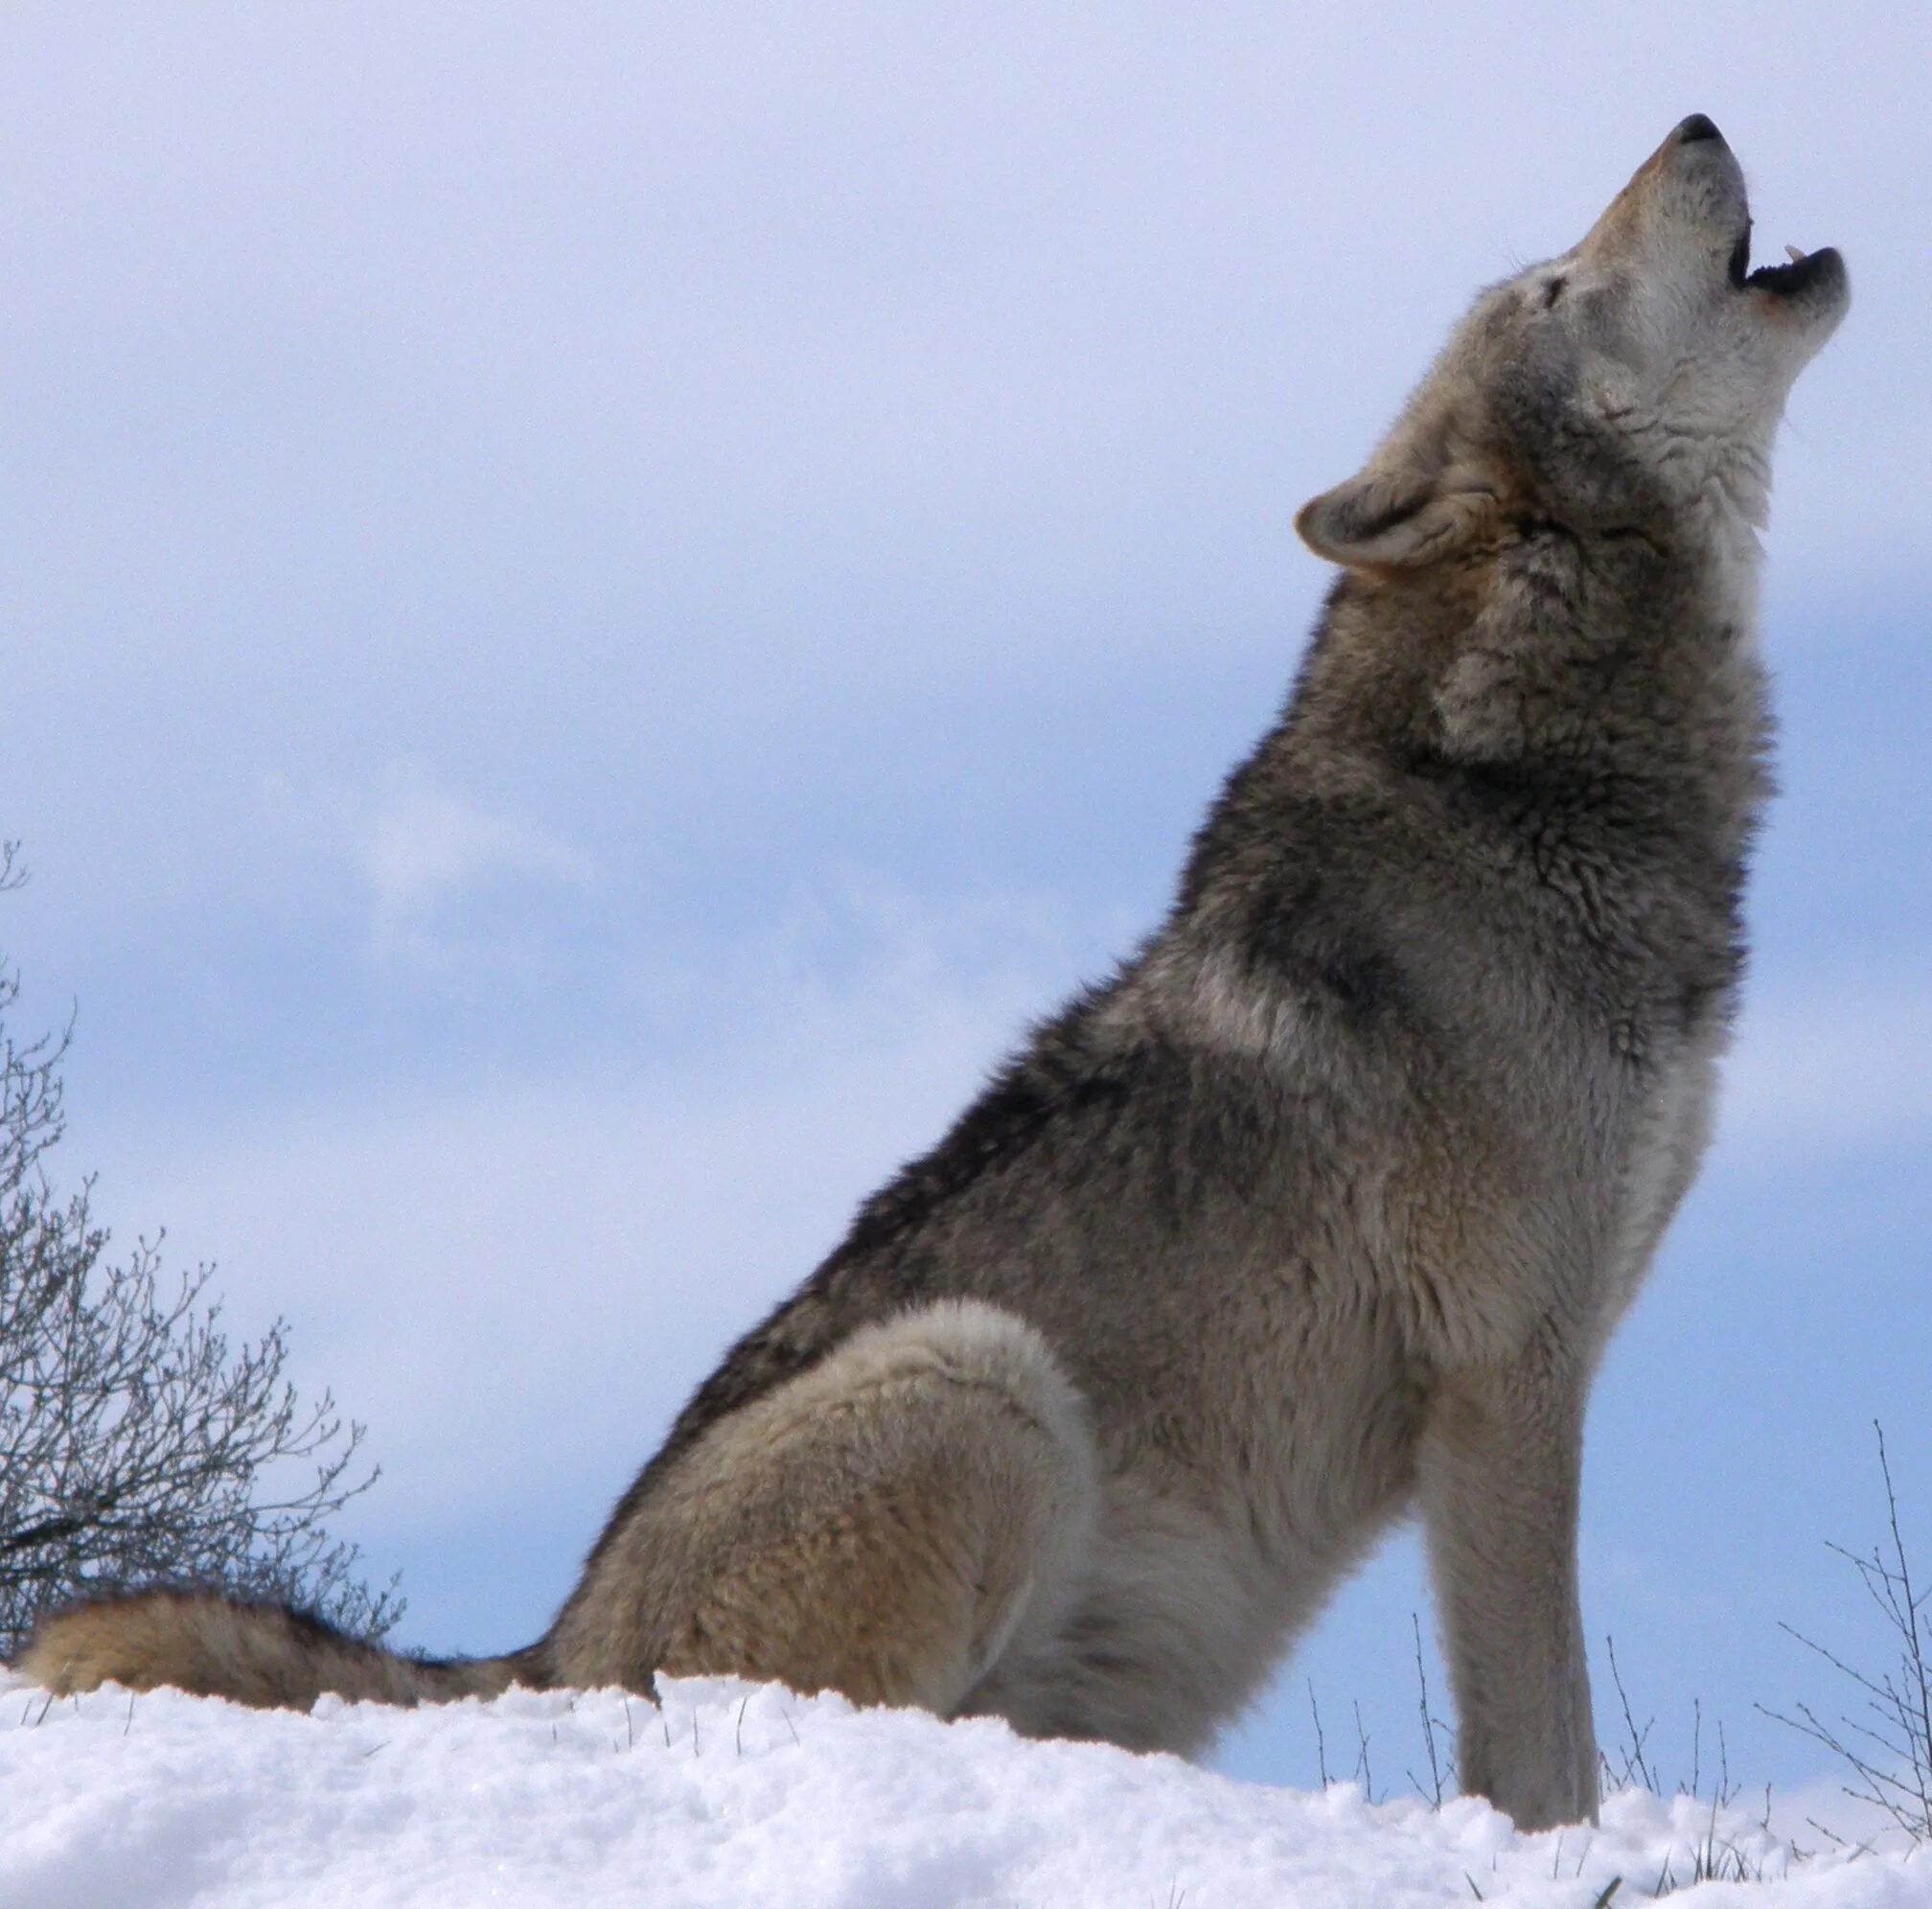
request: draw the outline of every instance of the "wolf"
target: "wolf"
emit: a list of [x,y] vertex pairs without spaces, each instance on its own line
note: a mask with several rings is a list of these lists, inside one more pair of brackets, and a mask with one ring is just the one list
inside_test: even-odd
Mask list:
[[1715,125],[1697,114],[1672,129],[1574,250],[1483,292],[1367,465],[1299,513],[1300,537],[1339,570],[1284,710],[1199,828],[1166,920],[1116,972],[1041,1024],[939,1143],[863,1206],[843,1243],[702,1385],[614,1511],[549,1632],[507,1657],[439,1662],[389,1654],[296,1611],[167,1588],[92,1600],[43,1622],[20,1667],[55,1690],[167,1684],[262,1705],[309,1705],[323,1691],[403,1703],[527,1686],[652,1689],[656,1673],[726,1672],[1141,1749],[1193,1753],[1249,1698],[1338,1580],[1395,1518],[1420,1513],[1458,1714],[1460,1780],[1530,1828],[1593,1816],[1598,1789],[1576,1559],[1583,1422],[1591,1377],[1703,1155],[1742,961],[1741,886],[1768,784],[1769,713],[1752,627],[1772,438],[1788,389],[1848,309],[1847,270],[1829,248],[1753,271],[1743,174]]

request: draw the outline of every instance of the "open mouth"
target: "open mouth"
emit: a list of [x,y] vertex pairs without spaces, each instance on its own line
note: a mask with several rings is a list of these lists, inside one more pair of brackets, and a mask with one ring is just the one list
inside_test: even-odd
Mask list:
[[1752,223],[1747,219],[1734,245],[1727,267],[1733,287],[1764,290],[1780,296],[1788,296],[1801,290],[1836,262],[1837,254],[1829,247],[1808,254],[1794,246],[1786,245],[1789,263],[1765,265],[1749,270]]

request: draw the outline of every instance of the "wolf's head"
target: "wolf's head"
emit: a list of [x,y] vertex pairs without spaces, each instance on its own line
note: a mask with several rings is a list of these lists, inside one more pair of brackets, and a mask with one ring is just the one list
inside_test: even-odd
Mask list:
[[1769,445],[1792,380],[1837,326],[1849,304],[1849,277],[1836,250],[1792,255],[1792,263],[1748,270],[1751,222],[1741,168],[1714,125],[1701,113],[1685,120],[1647,159],[1575,249],[1484,291],[1365,470],[1301,510],[1297,529],[1318,554],[1353,568],[1391,570],[1426,564],[1501,540],[1525,524],[1563,527],[1579,535],[1723,516],[1761,523],[1768,497]]

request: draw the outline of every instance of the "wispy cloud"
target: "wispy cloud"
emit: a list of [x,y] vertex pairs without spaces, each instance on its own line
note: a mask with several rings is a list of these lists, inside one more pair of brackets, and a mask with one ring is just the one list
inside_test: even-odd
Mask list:
[[496,966],[512,947],[529,947],[531,910],[524,908],[511,921],[502,907],[534,888],[586,890],[601,874],[594,857],[564,836],[513,810],[464,794],[419,763],[399,763],[363,786],[302,786],[283,777],[271,781],[265,793],[281,837],[349,875],[371,959],[442,974],[474,965]]
[[1847,994],[1841,982],[1836,989],[1804,996],[1790,989],[1749,1005],[1728,1066],[1722,1120],[1726,1145],[1777,1150],[1861,1145],[1932,1122],[1932,993],[1921,986]]
[[448,918],[461,901],[488,887],[533,883],[586,886],[595,876],[595,864],[586,853],[527,819],[492,810],[413,777],[391,789],[363,825],[358,845],[358,862],[371,898],[373,945],[378,955],[440,966],[453,956]]

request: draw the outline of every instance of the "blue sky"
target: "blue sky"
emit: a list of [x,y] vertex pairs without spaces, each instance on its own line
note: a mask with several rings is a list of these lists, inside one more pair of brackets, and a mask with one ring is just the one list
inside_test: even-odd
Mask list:
[[[1782,785],[1751,902],[1757,958],[1721,1138],[1594,1401],[1584,1532],[1586,1620],[1688,1770],[1691,1697],[1726,1725],[1734,1775],[1799,1777],[1815,1760],[1751,1709],[1833,1694],[1778,1622],[1857,1646],[1872,1636],[1826,1540],[1876,1537],[1875,1415],[1930,1555],[1932,1123],[1926,536],[1932,15],[1875,6],[1428,9],[447,6],[387,5],[16,6],[0,72],[8,297],[0,310],[8,740],[0,832],[23,839],[34,877],[0,926],[42,1022],[79,1008],[66,1172],[97,1170],[103,1217],[217,1262],[234,1323],[291,1318],[301,1371],[364,1419],[387,1475],[353,1520],[376,1571],[404,1570],[412,1644],[499,1648],[540,1629],[605,1510],[721,1346],[811,1266],[873,1183],[934,1137],[1018,1029],[1156,919],[1199,809],[1277,704],[1326,576],[1290,533],[1295,508],[1354,469],[1476,286],[1573,242],[1666,128],[1691,109],[1718,119],[1752,175],[1760,257],[1834,242],[1852,266],[1854,312],[1799,386],[1781,452],[1764,607],[1783,721]],[[1347,1762],[1359,1698],[1380,1782],[1416,1760],[1409,1611],[1428,1608],[1413,1543],[1400,1539],[1345,1594],[1222,1761],[1247,1776],[1312,1778],[1306,1679]]]

